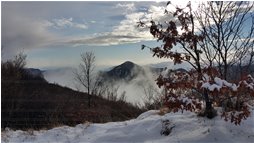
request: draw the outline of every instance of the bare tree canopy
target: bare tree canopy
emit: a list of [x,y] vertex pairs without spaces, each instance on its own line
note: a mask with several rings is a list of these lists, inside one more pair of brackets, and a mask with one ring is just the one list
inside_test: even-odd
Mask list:
[[75,80],[86,89],[88,94],[89,94],[88,105],[90,108],[91,104],[90,102],[91,98],[91,91],[93,87],[94,83],[94,78],[95,60],[95,56],[93,52],[86,52],[81,54],[81,62],[78,69],[75,71],[74,72]]
[[[201,2],[196,11],[192,10],[191,2],[188,3],[186,7],[180,8],[176,6],[173,12],[165,8],[165,14],[170,15],[168,20],[162,21],[157,21],[151,20],[150,25],[143,21],[138,22],[138,26],[142,27],[149,26],[150,32],[156,39],[162,43],[159,47],[149,47],[143,44],[141,49],[148,48],[152,51],[153,55],[159,58],[168,58],[174,61],[175,65],[184,61],[192,65],[193,70],[185,72],[175,72],[159,76],[157,79],[157,86],[165,88],[166,92],[164,99],[164,105],[174,112],[186,110],[197,112],[203,112],[202,115],[212,118],[216,115],[216,110],[212,107],[216,106],[222,108],[221,116],[227,121],[229,120],[237,125],[244,119],[250,116],[250,111],[254,106],[254,78],[249,73],[252,62],[253,63],[254,21],[253,8],[254,2],[226,2],[219,1],[215,2]],[[239,78],[230,74],[230,69],[237,64],[241,70],[245,66],[248,72],[240,72]],[[200,106],[204,103],[205,110]]]
[[229,73],[228,70],[231,66],[238,64],[241,66],[246,65],[250,66],[253,61],[253,47],[254,39],[253,41],[254,33],[253,34],[254,28],[253,2],[225,2],[222,1],[218,2],[209,2],[201,4],[199,9],[194,14],[198,22],[198,28],[202,33],[204,35],[205,39],[199,43],[200,46],[204,54],[202,61],[209,66],[213,66],[214,65],[218,66],[220,74],[224,79],[227,79]]

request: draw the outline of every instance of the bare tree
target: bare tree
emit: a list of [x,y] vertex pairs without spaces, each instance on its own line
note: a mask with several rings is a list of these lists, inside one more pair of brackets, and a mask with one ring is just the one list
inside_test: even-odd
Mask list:
[[[202,80],[202,71],[201,58],[202,50],[198,43],[204,40],[204,36],[203,33],[197,32],[195,30],[197,26],[194,21],[195,19],[191,5],[191,2],[189,2],[186,7],[182,8],[176,7],[176,11],[172,12],[165,10],[165,14],[172,15],[174,18],[167,21],[160,22],[151,21],[150,32],[157,40],[163,43],[161,46],[153,47],[151,48],[143,44],[141,49],[148,48],[153,52],[153,56],[157,56],[159,58],[169,58],[173,60],[175,64],[179,64],[184,61],[189,63],[195,70],[197,74],[197,80]],[[189,85],[191,89],[193,86],[198,86],[198,82],[194,82],[191,84],[185,84],[186,80],[179,80],[179,83],[171,83],[165,86],[166,92],[167,92],[166,96],[170,95],[178,94],[176,88],[185,88]],[[165,85],[163,84],[172,80],[166,80],[161,74],[157,80],[157,85],[160,87]],[[212,107],[208,95],[204,94],[206,102],[207,107],[208,107]],[[137,25],[142,27],[146,24],[141,21]],[[199,104],[196,104],[194,108],[200,108]],[[209,115],[212,110],[211,108],[207,108],[207,112],[209,109]],[[174,49],[175,47],[179,48],[181,52]],[[167,89],[174,88],[174,90],[169,90]],[[167,86],[171,84],[175,86]],[[164,25],[159,23],[165,23]],[[193,96],[195,95],[190,95]],[[178,105],[180,104],[175,104]]]
[[200,26],[199,30],[204,34],[205,39],[199,42],[201,48],[204,54],[204,63],[209,60],[209,66],[212,66],[212,64],[217,64],[221,77],[227,80],[229,73],[229,68],[234,65],[239,65],[240,67],[244,65],[249,65],[248,62],[251,63],[253,59],[251,52],[253,47],[254,25],[254,16],[252,12],[254,3],[252,2],[230,2],[219,1],[215,2],[211,2],[203,3],[200,7],[199,11],[196,11],[194,15],[197,19]]
[[27,55],[22,52],[19,53],[19,54],[14,57],[14,59],[8,60],[6,62],[2,62],[1,64],[2,72],[2,79],[11,80],[15,79],[15,80],[19,79],[18,80],[23,77],[24,77],[24,74],[25,70],[24,70],[26,63],[26,59]]
[[149,85],[145,85],[141,86],[143,87],[144,96],[143,98],[144,104],[144,108],[149,110],[154,109],[159,109],[161,107],[162,97],[162,93],[161,93],[154,88],[151,84],[147,84]]
[[[227,122],[229,119],[236,124],[240,124],[241,120],[250,116],[250,110],[247,101],[253,102],[254,90],[247,87],[254,82],[254,78],[250,75],[245,74],[241,80],[231,82],[225,81],[228,77],[230,67],[237,64],[241,65],[245,62],[248,62],[244,64],[250,67],[253,60],[253,33],[254,29],[253,2],[208,2],[200,7],[201,11],[193,12],[190,1],[185,8],[176,7],[175,11],[171,12],[166,9],[165,14],[171,14],[169,21],[151,21],[150,27],[150,33],[159,41],[163,44],[152,48],[142,44],[142,49],[147,47],[152,51],[153,55],[159,58],[169,58],[173,60],[176,65],[184,61],[188,62],[194,68],[190,71],[184,72],[177,72],[167,75],[160,75],[157,79],[157,86],[166,88],[166,93],[163,104],[173,110],[170,111],[176,112],[180,110],[199,111],[203,108],[201,105],[205,100],[205,107],[204,115],[212,119],[216,114],[213,106],[217,105],[224,108],[222,115]],[[234,101],[234,108],[232,105],[229,110],[222,106],[222,102],[227,101]],[[146,25],[141,19],[137,26],[145,27]],[[210,88],[213,86],[219,87],[218,89]],[[242,114],[237,114],[240,110]],[[178,51],[175,49],[182,49]],[[169,1],[167,5],[171,3]]]
[[94,78],[95,60],[95,56],[93,52],[86,52],[81,54],[81,62],[78,69],[75,71],[74,72],[75,80],[80,84],[87,90],[88,96],[88,106],[90,109],[91,105],[91,90],[93,87]]

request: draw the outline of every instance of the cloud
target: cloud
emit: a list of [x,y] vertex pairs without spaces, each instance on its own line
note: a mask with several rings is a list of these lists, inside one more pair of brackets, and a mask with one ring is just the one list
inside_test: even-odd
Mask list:
[[86,29],[89,27],[85,24],[83,23],[78,23],[73,21],[73,18],[61,18],[59,19],[53,19],[52,21],[48,21],[52,23],[51,24],[50,26],[52,26],[58,29],[71,28]]
[[98,46],[105,46],[116,45],[130,43],[135,43],[140,41],[144,39],[143,38],[142,36],[129,35],[117,33],[109,32],[110,33],[95,34],[95,35],[83,38],[74,38],[66,43],[71,44],[75,46],[83,45]]
[[148,7],[147,11],[141,11],[136,8],[132,8],[135,7],[134,3],[130,3],[132,4],[117,4],[116,8],[117,7],[129,7],[129,9],[136,9],[136,11],[128,12],[130,13],[125,14],[124,19],[120,21],[119,25],[113,27],[113,30],[110,32],[101,33],[93,35],[89,37],[79,37],[73,38],[66,43],[73,44],[74,46],[79,45],[85,45],[102,46],[119,45],[119,44],[136,43],[141,41],[145,41],[154,40],[153,36],[150,33],[148,27],[143,28],[137,27],[137,23],[140,20],[147,22],[148,22],[153,19],[153,20],[160,21],[164,21],[170,18],[169,15],[165,15],[164,13],[165,7],[161,6],[157,6],[151,5]]
[[129,3],[121,4],[123,3],[118,3],[115,7],[115,8],[119,8],[124,9],[127,11],[125,12],[132,11],[136,10],[136,8],[134,4],[135,3]]
[[[52,19],[52,17],[59,17],[59,14],[55,14],[54,16],[48,16],[49,11],[56,10],[57,13],[63,12],[61,8],[55,8],[55,6],[48,8],[50,6],[47,5],[48,10],[44,13],[31,13],[30,7],[33,6],[26,7],[24,6],[28,6],[22,2],[23,6],[17,3],[15,7],[10,8],[11,4],[6,2],[3,8],[2,21],[2,48],[5,55],[12,53],[16,54],[17,51],[34,49],[32,48],[47,47],[61,44],[82,45],[105,46],[141,42],[139,41],[155,40],[150,33],[148,28],[138,28],[136,23],[140,20],[149,22],[153,18],[154,20],[159,19],[165,18],[164,11],[163,7],[155,3],[156,6],[151,6],[151,2],[147,3],[140,3],[136,2],[126,3],[128,2],[119,4],[111,3],[111,8],[119,13],[120,10],[124,15],[115,15],[110,12],[106,13],[106,18],[111,16],[110,23],[114,18],[120,20],[119,25],[113,26],[111,31],[94,34],[93,35],[79,36],[73,35],[72,30],[76,31],[79,29],[88,29],[87,23],[83,22],[77,22],[75,16],[71,15],[64,15],[63,14],[64,18],[58,18]],[[98,19],[89,20],[88,23],[97,24]],[[60,29],[62,32],[55,31],[51,28]],[[140,7],[147,9],[140,11]],[[70,29],[66,33],[62,30],[68,30],[66,29]],[[128,9],[128,14],[123,12]],[[68,32],[72,34],[68,37]],[[40,15],[45,15],[41,18]],[[34,2],[30,4],[35,5]]]
[[121,20],[125,19],[125,15],[121,14],[117,15],[111,16],[109,18],[112,20]]
[[2,14],[2,45],[2,58],[6,58],[14,55],[18,52],[28,49],[30,49],[34,48],[41,47],[52,44],[56,39],[56,35],[48,31],[47,28],[50,24],[49,22],[41,20],[35,20],[28,17],[23,16],[16,14],[18,13],[10,12]]
[[83,29],[89,28],[83,23],[74,22],[73,18],[65,18],[49,20],[45,18],[31,16],[21,12],[19,8],[9,8],[11,7],[10,3],[4,3],[4,6],[2,10],[2,31],[1,35],[2,35],[1,39],[2,55],[2,60],[6,60],[11,58],[15,55],[20,52],[27,52],[33,49],[42,48],[53,46],[60,44],[63,44],[66,39],[64,36],[50,30],[51,26],[52,27],[60,29],[72,28]]
[[75,46],[79,45],[83,45],[102,46],[106,46],[123,44],[132,43],[136,43],[141,41],[145,41],[154,39],[152,35],[149,33],[149,29],[147,28],[138,28],[137,26],[137,22],[142,18],[146,17],[146,13],[142,12],[134,12],[127,14],[124,16],[124,20],[120,21],[119,25],[113,27],[113,30],[110,32],[100,33],[87,37],[77,37],[73,38],[69,41],[66,43],[72,44]]

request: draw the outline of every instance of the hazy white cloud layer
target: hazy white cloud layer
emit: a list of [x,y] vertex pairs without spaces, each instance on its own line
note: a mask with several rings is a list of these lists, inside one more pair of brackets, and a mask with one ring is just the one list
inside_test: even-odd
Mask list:
[[117,3],[115,7],[117,8],[124,9],[125,9],[127,13],[131,11],[137,10],[136,9],[135,4],[133,3],[124,3],[126,4],[122,3],[118,3],[118,5]]
[[[138,76],[128,82],[120,80],[120,81],[113,83],[116,87],[120,86],[119,87],[117,92],[119,97],[124,91],[128,102],[135,103],[133,104],[138,103],[143,104],[144,99],[146,98],[145,95],[144,89],[154,88],[152,89],[155,91],[160,92],[161,89],[158,88],[155,81],[158,76],[158,74],[156,74],[150,71],[150,67],[157,68],[163,68],[167,67],[169,71],[169,69],[174,69],[183,68],[187,70],[191,68],[189,64],[185,62],[181,64],[177,65],[175,65],[171,62],[162,62],[162,63],[146,65],[142,66],[145,70],[145,74],[138,74]],[[47,81],[51,83],[56,83],[60,85],[69,87],[75,90],[78,90],[76,89],[87,91],[81,87],[74,79],[74,75],[73,72],[76,68],[58,68],[60,69],[46,70],[43,74],[44,76]],[[96,68],[96,72],[99,71],[104,70]],[[108,67],[108,70],[112,69],[114,67]],[[138,73],[137,71],[133,71],[134,73]],[[116,66],[118,65],[113,65]]]
[[[4,56],[13,53],[19,52],[23,50],[30,50],[34,48],[45,47],[49,47],[55,44],[87,45],[100,46],[105,46],[139,42],[143,40],[150,40],[153,38],[147,29],[138,28],[137,23],[139,20],[148,21],[152,19],[157,20],[164,18],[163,13],[163,7],[159,6],[159,3],[153,3],[158,6],[151,5],[152,2],[145,3],[145,2],[140,3],[136,2],[122,2],[100,3],[106,7],[104,13],[99,13],[102,9],[97,9],[98,13],[98,17],[104,16],[105,17],[113,17],[120,20],[119,21],[112,23],[111,30],[106,28],[104,24],[105,29],[98,32],[87,34],[86,30],[90,30],[89,24],[93,24],[93,26],[99,25],[99,21],[93,19],[87,20],[82,18],[78,20],[75,14],[80,15],[91,15],[88,13],[79,13],[70,11],[74,15],[67,14],[63,11],[69,11],[68,9],[63,9],[65,8],[62,3],[58,5],[56,4],[49,5],[37,3],[17,3],[13,4],[8,2],[3,3],[2,26],[2,44]],[[71,29],[75,30],[85,30],[82,34],[73,34],[69,35],[63,32]],[[45,11],[39,7],[37,11],[32,12],[38,5],[45,7]],[[96,5],[100,6],[99,3],[93,3],[90,7],[94,6],[96,11]],[[54,29],[58,30],[59,32],[54,31]],[[88,2],[84,2],[88,4]],[[56,13],[58,13],[58,17]],[[116,16],[116,14],[120,15]]]
[[105,46],[114,45],[139,42],[141,41],[154,40],[154,39],[150,33],[148,27],[143,28],[139,27],[137,27],[139,20],[143,21],[144,22],[148,22],[152,20],[161,21],[170,18],[170,16],[164,14],[165,6],[160,6],[150,5],[146,8],[141,8],[133,3],[125,4],[117,3],[119,4],[116,4],[115,8],[123,8],[127,11],[125,15],[125,19],[120,21],[120,23],[116,26],[114,26],[112,31],[93,35],[94,36],[86,37],[75,38],[69,41],[69,43],[76,45],[86,45]]
[[[145,28],[138,28],[136,23],[140,20],[149,23],[150,20],[161,21],[167,21],[174,18],[164,14],[166,2],[162,2],[158,3],[154,2],[65,2],[58,2],[60,3],[52,2],[2,2],[2,45],[3,58],[8,57],[8,55],[24,50],[30,50],[34,48],[51,47],[56,44],[71,45],[71,47],[79,45],[98,46],[106,46],[140,42],[141,41],[154,40],[147,27]],[[186,4],[186,1],[173,1],[174,5],[182,6]],[[168,7],[168,9],[172,9],[174,7]],[[194,3],[194,10],[195,8],[195,1]]]
[[52,22],[48,22],[51,24],[48,26],[53,26],[53,27],[58,29],[71,28],[86,29],[89,27],[84,23],[78,23],[73,21],[73,18],[61,18],[59,19],[53,19]]
[[4,11],[2,15],[2,45],[2,55],[7,56],[7,58],[9,54],[16,54],[16,52],[19,52],[25,49],[31,49],[33,48],[46,46],[54,43],[54,41],[57,38],[55,34],[48,31],[47,29],[48,23],[45,23],[45,21],[32,19],[28,17],[23,17],[13,12],[6,12]]
[[130,43],[134,43],[142,41],[140,40],[145,40],[142,38],[144,37],[131,35],[125,34],[125,35],[110,33],[104,33],[100,34],[96,34],[92,36],[84,37],[86,38],[79,37],[81,38],[76,38],[76,37],[66,43],[76,46],[84,45],[97,46],[105,46],[116,45]]

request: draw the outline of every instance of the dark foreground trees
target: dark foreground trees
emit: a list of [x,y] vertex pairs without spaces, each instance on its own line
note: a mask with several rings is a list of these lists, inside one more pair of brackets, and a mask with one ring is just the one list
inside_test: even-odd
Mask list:
[[26,64],[26,55],[22,53],[20,53],[14,57],[14,59],[6,61],[7,62],[2,62],[1,65],[2,71],[1,76],[2,74],[2,80],[19,80],[23,78],[24,78],[25,72],[24,68]]
[[69,88],[60,86],[60,85],[49,83],[41,75],[35,76],[30,70],[25,67],[26,63],[26,55],[22,54],[19,54],[12,59],[1,63],[1,129],[7,128],[27,130],[30,129],[40,129],[51,128],[62,125],[69,125],[74,126],[81,123],[87,122],[102,123],[116,121],[127,120],[136,117],[144,111],[124,101],[124,97],[118,100],[110,100],[103,98],[105,92],[102,92],[101,97],[97,96],[93,96],[94,101],[93,108],[87,108],[88,99],[89,95],[86,93],[76,91]]
[[[172,111],[176,112],[180,110],[201,111],[204,104],[206,108],[202,114],[212,119],[216,114],[214,107],[222,107],[222,111],[221,116],[227,121],[229,120],[236,124],[240,124],[241,120],[250,116],[250,110],[252,110],[254,101],[254,79],[251,75],[249,69],[235,77],[231,76],[230,70],[235,66],[249,68],[253,62],[253,30],[254,26],[253,21],[253,2],[209,2],[201,4],[197,11],[193,11],[190,2],[183,8],[176,7],[175,11],[165,10],[165,15],[171,15],[171,18],[166,21],[151,21],[149,26],[150,32],[157,40],[162,42],[162,45],[157,47],[149,47],[143,44],[141,49],[148,48],[153,52],[153,56],[160,58],[170,58],[176,65],[184,61],[192,65],[193,69],[187,72],[177,72],[160,75],[157,80],[158,87],[164,87],[167,92],[163,103]],[[141,26],[147,25],[141,21],[137,24]]]

